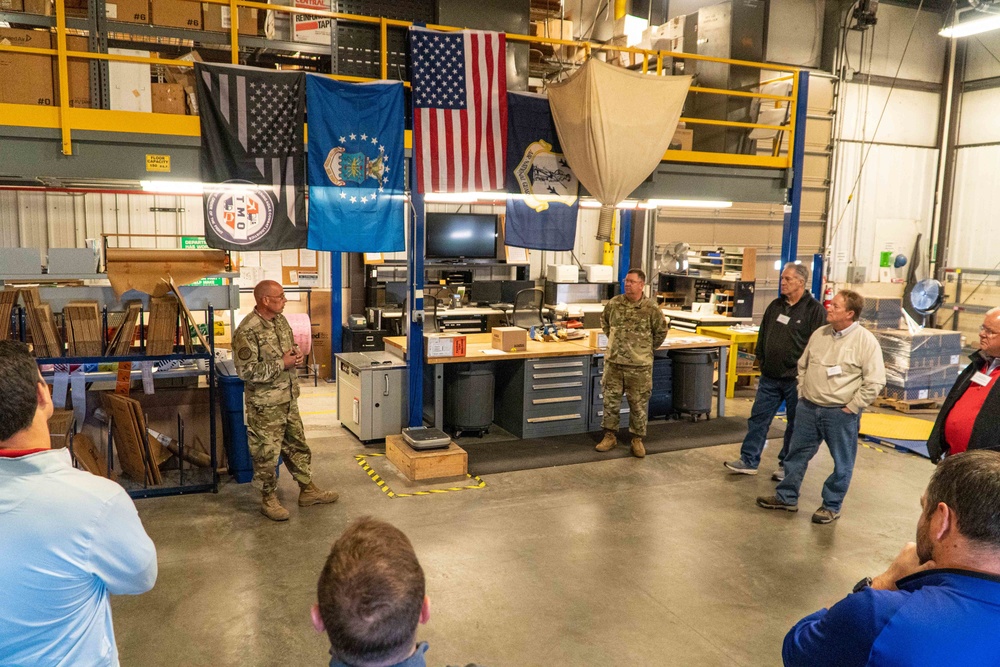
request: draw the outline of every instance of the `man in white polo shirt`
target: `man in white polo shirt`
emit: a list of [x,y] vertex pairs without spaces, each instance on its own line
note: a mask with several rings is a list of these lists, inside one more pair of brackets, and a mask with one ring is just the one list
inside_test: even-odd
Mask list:
[[828,524],[840,517],[842,503],[851,481],[856,454],[861,411],[872,403],[887,381],[880,345],[874,336],[857,322],[863,308],[863,296],[851,290],[842,290],[835,296],[828,309],[827,324],[813,333],[798,363],[799,400],[794,433],[784,462],[785,478],[777,486],[775,496],[757,497],[756,504],[765,509],[797,512],[799,491],[809,462],[818,450],[822,441],[826,442],[834,462],[834,471],[826,480],[822,491],[823,504],[812,516],[813,523]]

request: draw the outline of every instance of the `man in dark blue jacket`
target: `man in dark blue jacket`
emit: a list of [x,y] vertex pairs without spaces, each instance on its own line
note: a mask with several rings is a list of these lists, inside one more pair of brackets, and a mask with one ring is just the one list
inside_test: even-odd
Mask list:
[[983,665],[1000,665],[1000,536],[1000,452],[977,450],[946,458],[935,471],[921,502],[923,510],[917,524],[916,543],[907,544],[884,574],[858,582],[853,593],[829,609],[823,609],[799,621],[786,636],[782,653],[784,665],[819,667]]
[[770,426],[782,403],[786,405],[787,426],[784,435],[783,446],[778,457],[779,467],[772,477],[778,482],[784,478],[782,463],[787,453],[793,432],[798,397],[797,388],[797,364],[813,332],[826,323],[826,310],[806,289],[809,273],[805,265],[789,262],[783,268],[780,280],[780,296],[770,303],[765,311],[760,327],[756,348],[756,354],[761,371],[758,387],[748,424],[748,431],[742,446],[740,459],[723,464],[732,472],[756,476]]

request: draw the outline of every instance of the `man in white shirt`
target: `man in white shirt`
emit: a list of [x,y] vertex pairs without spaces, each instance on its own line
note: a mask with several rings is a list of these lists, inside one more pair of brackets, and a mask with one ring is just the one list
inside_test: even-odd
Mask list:
[[140,594],[153,588],[157,574],[156,548],[144,530],[131,499],[119,484],[73,468],[68,449],[51,450],[47,421],[54,411],[50,394],[25,344],[13,341],[0,341],[0,383],[4,388],[4,400],[0,402],[0,663],[6,667],[116,667],[119,663],[109,603],[109,594]]
[[880,345],[874,336],[857,322],[863,308],[863,297],[855,291],[842,290],[835,296],[828,309],[827,324],[813,333],[798,363],[799,403],[793,437],[784,461],[785,479],[778,484],[775,495],[756,499],[757,506],[767,509],[797,512],[799,491],[809,462],[825,440],[835,464],[834,472],[826,479],[822,492],[823,504],[813,515],[812,522],[827,525],[840,517],[842,503],[851,481],[856,454],[861,411],[872,403],[887,381]]

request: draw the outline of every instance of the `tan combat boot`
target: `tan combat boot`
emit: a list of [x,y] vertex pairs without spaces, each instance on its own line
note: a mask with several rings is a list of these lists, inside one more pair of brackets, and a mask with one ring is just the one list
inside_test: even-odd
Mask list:
[[636,457],[640,458],[644,458],[646,454],[644,446],[642,440],[640,436],[633,436],[631,442],[631,453]]
[[613,431],[605,429],[604,439],[594,448],[599,452],[606,452],[617,446],[617,434]]
[[289,519],[289,513],[280,503],[275,493],[268,493],[262,495],[261,513],[268,518],[274,521],[285,521]]
[[325,491],[320,489],[311,482],[309,484],[301,488],[298,503],[299,507],[305,507],[317,504],[333,503],[338,499],[339,494],[332,491]]

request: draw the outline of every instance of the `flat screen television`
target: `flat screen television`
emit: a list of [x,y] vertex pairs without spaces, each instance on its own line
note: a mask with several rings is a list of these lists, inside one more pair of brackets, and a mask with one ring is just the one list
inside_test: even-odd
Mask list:
[[426,213],[425,257],[429,259],[495,259],[497,255],[498,220],[496,214],[442,213]]

